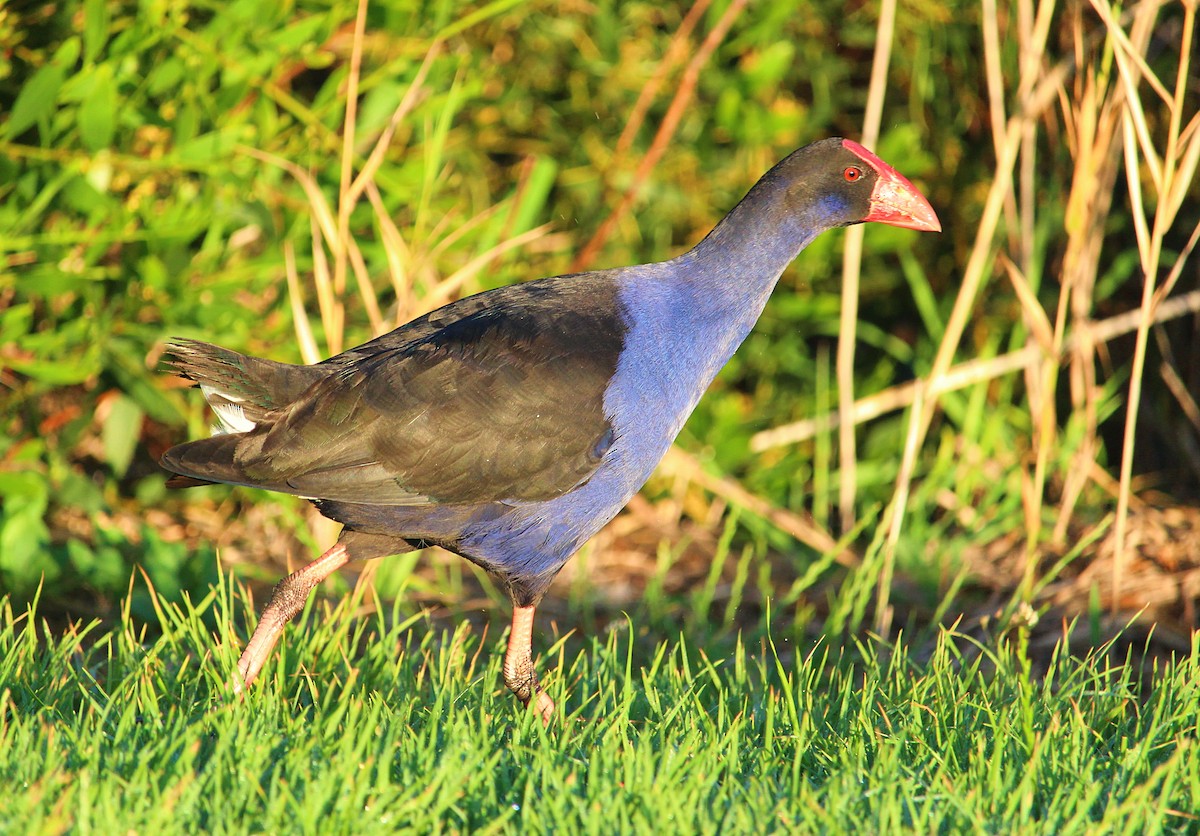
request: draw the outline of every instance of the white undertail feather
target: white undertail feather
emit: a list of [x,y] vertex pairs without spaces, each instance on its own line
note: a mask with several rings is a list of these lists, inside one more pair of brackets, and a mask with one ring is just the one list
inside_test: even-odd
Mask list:
[[255,428],[256,424],[245,416],[243,408],[240,404],[241,399],[228,393],[219,391],[210,386],[201,384],[202,393],[220,422],[212,427],[212,435],[250,432]]

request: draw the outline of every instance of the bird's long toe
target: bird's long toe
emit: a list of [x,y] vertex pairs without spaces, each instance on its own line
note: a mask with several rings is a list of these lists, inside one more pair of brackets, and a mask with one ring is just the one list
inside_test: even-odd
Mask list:
[[555,711],[555,704],[546,692],[539,687],[535,692],[535,696],[532,702],[532,706],[540,715],[544,726],[549,727]]
[[531,660],[527,657],[524,664],[510,666],[507,656],[504,672],[506,686],[526,706],[538,712],[544,725],[549,726],[555,710],[555,704],[552,699],[541,686]]
[[285,622],[269,618],[264,614],[250,640],[247,644],[238,660],[237,671],[231,682],[232,691],[237,695],[247,689],[257,677],[282,633]]

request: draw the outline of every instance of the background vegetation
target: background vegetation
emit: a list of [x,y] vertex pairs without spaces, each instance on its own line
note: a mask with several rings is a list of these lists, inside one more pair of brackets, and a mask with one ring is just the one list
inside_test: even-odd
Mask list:
[[[757,328],[709,393],[650,486],[562,574],[541,621],[567,669],[592,657],[591,637],[629,622],[629,669],[654,660],[659,641],[683,630],[717,659],[770,636],[803,649],[874,632],[889,641],[906,629],[921,669],[943,623],[998,653],[1013,635],[1021,651],[1014,675],[1045,672],[1065,647],[1102,646],[1137,614],[1117,662],[1191,655],[1200,582],[1199,292],[1192,252],[1200,225],[1200,77],[1193,62],[1195,3],[903,3],[589,2],[300,2],[6,4],[0,16],[0,589],[17,614],[32,600],[55,627],[38,639],[34,617],[9,616],[8,673],[36,668],[34,645],[65,660],[83,652],[83,703],[0,682],[0,721],[32,698],[68,714],[125,692],[86,660],[128,631],[188,660],[204,643],[162,617],[186,597],[201,602],[189,617],[230,648],[246,635],[243,608],[213,604],[221,565],[259,592],[335,535],[299,500],[220,487],[168,494],[155,460],[167,446],[208,431],[201,398],[157,370],[165,337],[187,335],[280,360],[313,362],[465,293],[555,273],[666,258],[695,243],[769,166],[799,145],[831,134],[861,138],[918,184],[943,218],[942,236],[879,228],[822,236],[786,273]],[[326,584],[380,612],[382,634],[424,612],[436,629],[504,605],[496,591],[460,559],[427,553],[384,560]],[[878,670],[873,644],[812,681],[836,695],[848,670]],[[115,627],[93,645],[60,628],[98,615]],[[769,654],[757,655],[763,674],[720,687],[781,688]],[[1175,728],[1146,765],[1175,764]],[[1079,820],[1104,814],[1094,798]]]

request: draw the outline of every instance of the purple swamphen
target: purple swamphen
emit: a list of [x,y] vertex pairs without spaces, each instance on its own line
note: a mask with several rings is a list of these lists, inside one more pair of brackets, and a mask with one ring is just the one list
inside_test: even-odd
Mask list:
[[507,590],[515,607],[503,669],[506,686],[549,723],[555,704],[539,685],[531,654],[534,609],[561,567],[584,542],[604,526],[647,480],[711,381],[750,331],[783,270],[814,237],[831,228],[870,221],[935,232],[941,225],[927,200],[893,168],[853,141],[834,137],[799,149],[767,172],[736,207],[692,250],[665,262],[554,277],[496,289],[453,302],[376,339],[313,366],[296,366],[243,355],[205,343],[179,339],[168,346],[173,370],[197,383],[220,422],[217,435],[171,448],[161,459],[175,487],[224,482],[304,496],[344,528],[333,548],[278,583],[240,660],[234,688],[240,690],[256,678],[287,622],[299,612],[314,587],[345,563],[438,544],[482,566]]

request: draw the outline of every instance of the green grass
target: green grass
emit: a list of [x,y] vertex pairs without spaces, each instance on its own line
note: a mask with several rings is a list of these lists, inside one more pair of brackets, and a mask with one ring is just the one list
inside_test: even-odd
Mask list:
[[541,656],[541,671],[564,712],[548,730],[518,706],[501,686],[502,637],[463,625],[451,630],[383,611],[355,618],[363,603],[352,596],[309,610],[246,699],[231,698],[225,688],[239,646],[228,626],[248,611],[239,588],[223,583],[199,604],[158,604],[163,634],[150,638],[128,615],[112,626],[50,631],[36,616],[0,608],[0,831],[7,833],[106,832],[379,832],[379,828],[433,832],[833,832],[1148,833],[1196,829],[1199,821],[1200,647],[1160,672],[1149,687],[1134,678],[1134,666],[1054,654],[1045,677],[1030,677],[1018,641],[988,651],[962,636],[944,632],[922,662],[905,646],[792,646],[763,636],[717,640],[708,648],[685,636],[667,640],[649,653],[638,652],[630,625],[586,638],[571,634]]

